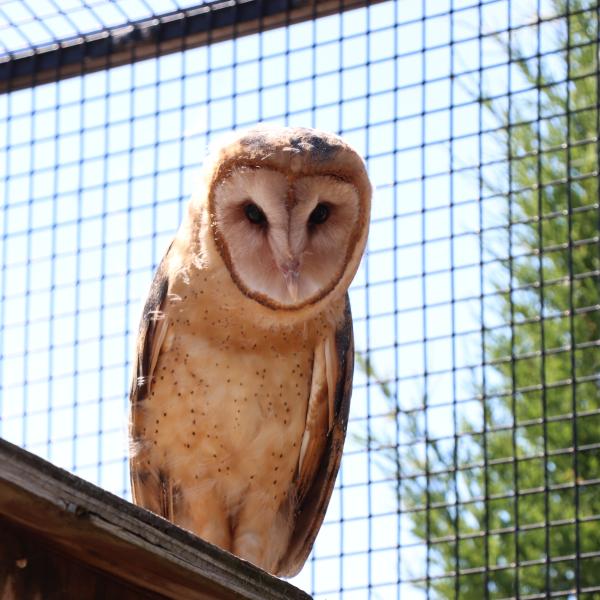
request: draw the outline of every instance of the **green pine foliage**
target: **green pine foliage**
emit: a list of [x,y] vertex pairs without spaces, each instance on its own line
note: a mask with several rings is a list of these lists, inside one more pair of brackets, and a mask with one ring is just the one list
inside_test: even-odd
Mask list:
[[[503,123],[495,142],[504,148],[505,167],[482,185],[485,194],[496,194],[505,201],[504,225],[509,249],[486,248],[487,254],[496,256],[493,287],[495,320],[504,324],[484,329],[485,386],[473,384],[474,394],[481,398],[482,421],[477,423],[467,415],[455,424],[458,434],[453,440],[395,447],[395,418],[388,431],[378,431],[369,442],[380,449],[383,469],[400,480],[398,487],[402,513],[409,516],[411,533],[422,542],[429,540],[429,582],[423,582],[433,597],[471,599],[520,597],[572,590],[600,586],[600,490],[600,336],[598,168],[599,100],[597,6],[588,0],[551,0],[554,41],[563,50],[541,57],[519,45],[519,39],[497,40],[513,62],[517,77],[530,85],[531,93],[512,96],[508,102],[481,98],[482,110]],[[394,407],[405,440],[423,438],[423,412],[400,414]],[[391,386],[381,384],[381,392],[396,406]],[[362,369],[377,381],[375,370],[362,358]]]

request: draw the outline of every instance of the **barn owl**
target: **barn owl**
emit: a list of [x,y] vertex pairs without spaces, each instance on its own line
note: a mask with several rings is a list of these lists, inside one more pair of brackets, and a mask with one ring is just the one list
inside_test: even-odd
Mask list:
[[340,463],[348,417],[353,367],[352,325],[347,291],[359,265],[366,244],[372,191],[362,158],[337,136],[311,129],[291,128],[258,128],[236,136],[217,151],[208,162],[200,192],[193,197],[182,224],[158,268],[142,315],[130,399],[131,482],[134,502],[274,574],[291,577],[303,567],[324,517]]

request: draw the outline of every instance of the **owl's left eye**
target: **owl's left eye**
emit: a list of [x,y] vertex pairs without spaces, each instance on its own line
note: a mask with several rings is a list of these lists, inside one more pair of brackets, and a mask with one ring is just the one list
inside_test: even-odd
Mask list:
[[265,213],[254,203],[247,203],[244,208],[244,212],[248,220],[252,223],[258,225],[266,225],[267,221]]
[[314,224],[321,224],[325,222],[328,218],[330,214],[330,210],[328,205],[324,203],[319,203],[314,209],[311,213],[309,217],[309,223]]

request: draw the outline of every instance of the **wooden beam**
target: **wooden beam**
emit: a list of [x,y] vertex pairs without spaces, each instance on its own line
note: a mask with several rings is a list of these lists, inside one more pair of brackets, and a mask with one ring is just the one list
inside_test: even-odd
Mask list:
[[[310,596],[295,587],[212,545],[158,516],[101,489],[4,440],[0,440],[0,517],[9,529],[22,528],[27,537],[36,536],[46,545],[88,567],[106,574],[107,579],[144,590],[150,598],[155,594],[183,600],[236,599],[308,600]],[[0,536],[0,546],[7,546],[10,536]],[[27,568],[27,556],[22,556],[22,564]]]
[[0,92],[7,92],[84,74],[250,34],[358,8],[384,0],[221,0],[200,5],[195,8],[178,11],[69,39],[61,40],[46,46],[31,48],[17,53],[0,56]]
[[0,518],[0,600],[38,600],[42,599],[97,600],[101,598],[124,600],[164,600],[165,596],[148,591],[98,570],[70,555],[65,553],[58,547],[25,528],[10,523]]

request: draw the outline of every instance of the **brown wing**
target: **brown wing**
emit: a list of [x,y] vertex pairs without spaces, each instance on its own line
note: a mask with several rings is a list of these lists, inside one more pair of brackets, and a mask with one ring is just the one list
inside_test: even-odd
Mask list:
[[155,472],[144,460],[144,440],[142,431],[141,418],[144,408],[144,402],[150,394],[153,374],[168,326],[167,318],[164,313],[165,301],[167,297],[169,280],[166,265],[169,247],[155,274],[146,303],[144,307],[139,329],[130,395],[130,472],[133,502],[168,517],[168,510],[162,510],[171,504],[168,498],[162,498],[169,487],[164,474]]
[[130,393],[130,400],[133,408],[138,402],[143,401],[150,393],[151,379],[160,349],[159,341],[162,342],[166,328],[166,322],[163,311],[165,301],[168,291],[168,274],[166,270],[166,263],[170,247],[169,247],[156,272],[144,307],[140,324],[136,348],[136,357]]
[[[313,448],[322,445],[317,441],[308,442],[309,448],[305,450],[302,464],[299,470],[299,498],[300,502],[293,531],[288,548],[278,567],[278,576],[293,576],[300,571],[310,552],[325,515],[340,464],[348,421],[354,361],[354,350],[352,320],[348,296],[347,294],[344,321],[335,336],[335,348],[325,348],[326,362],[335,359],[335,365],[330,364],[324,375],[327,381],[326,387],[335,389],[335,396],[329,401],[330,394],[323,395],[321,405],[326,402],[329,407],[333,403],[333,419],[327,418],[331,425],[325,440],[323,453],[313,450],[310,446],[314,444]],[[319,455],[320,459],[316,469],[306,465],[308,460],[312,462],[315,454]],[[329,410],[320,413],[316,420],[318,429],[323,426],[323,415],[328,416]],[[335,355],[331,357],[331,350],[335,350]],[[306,475],[310,475],[310,481],[306,481]],[[312,386],[311,395],[316,387]]]

